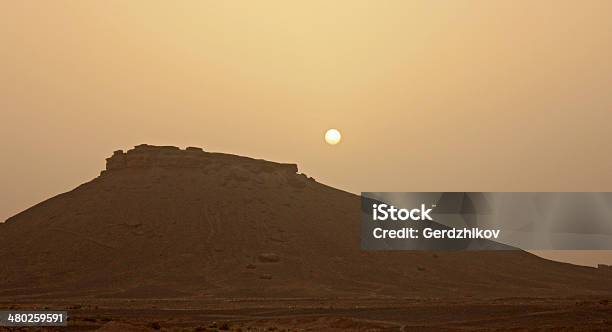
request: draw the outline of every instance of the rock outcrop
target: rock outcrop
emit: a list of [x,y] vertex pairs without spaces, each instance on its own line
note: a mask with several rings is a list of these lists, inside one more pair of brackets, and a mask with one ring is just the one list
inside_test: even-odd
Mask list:
[[103,178],[113,172],[130,171],[141,172],[145,170],[165,171],[188,170],[199,172],[220,178],[225,179],[225,183],[232,182],[252,182],[262,185],[286,185],[296,188],[305,188],[306,182],[315,180],[303,174],[298,174],[298,168],[296,164],[280,163],[228,154],[206,152],[201,148],[189,147],[184,150],[173,146],[157,146],[142,144],[125,152],[118,150],[114,152],[112,156],[106,159],[106,169],[100,173]]
[[174,146],[157,146],[142,144],[126,152],[119,150],[115,151],[112,156],[106,159],[106,171],[119,170],[129,168],[151,168],[155,167],[168,168],[205,168],[211,166],[224,166],[241,167],[254,173],[265,172],[279,172],[289,174],[296,174],[298,169],[296,164],[288,164],[278,163],[227,154],[206,152],[201,148],[193,147],[189,147],[184,150]]

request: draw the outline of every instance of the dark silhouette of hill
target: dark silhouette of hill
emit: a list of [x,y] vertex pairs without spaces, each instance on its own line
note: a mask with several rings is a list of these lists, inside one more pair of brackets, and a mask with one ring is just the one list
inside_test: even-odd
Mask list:
[[380,296],[428,298],[437,297],[567,296],[612,293],[609,274],[596,269],[549,261],[521,251],[474,252],[365,252],[360,250],[360,197],[324,185],[298,172],[297,166],[225,154],[204,152],[200,149],[141,145],[127,152],[117,151],[107,161],[107,166],[100,176],[68,192],[49,199],[18,214],[0,225],[0,297],[37,297],[64,298],[88,296],[102,298],[245,297],[296,298],[301,297],[376,297]]

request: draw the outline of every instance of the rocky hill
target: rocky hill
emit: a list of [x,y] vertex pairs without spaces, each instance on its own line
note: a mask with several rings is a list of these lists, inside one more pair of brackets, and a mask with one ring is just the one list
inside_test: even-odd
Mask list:
[[88,296],[97,298],[252,297],[296,298],[303,297],[409,297],[422,298],[479,296],[484,297],[519,296],[564,296],[612,293],[610,274],[596,269],[548,261],[521,251],[495,252],[364,252],[359,249],[360,197],[324,185],[298,172],[297,166],[225,154],[205,152],[201,149],[140,145],[126,152],[116,151],[107,161],[107,169],[91,181],[30,208],[0,224],[0,298],[33,297],[67,298]]

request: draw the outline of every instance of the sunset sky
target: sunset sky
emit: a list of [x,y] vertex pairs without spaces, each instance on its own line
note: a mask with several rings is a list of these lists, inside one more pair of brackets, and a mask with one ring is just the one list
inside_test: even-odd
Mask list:
[[[612,1],[148,1],[74,1],[4,1],[0,3],[0,140],[2,168],[0,174],[0,220],[96,177],[113,151],[142,143],[202,147],[208,151],[217,151],[298,164],[301,171],[326,184],[355,193],[363,191],[612,191],[612,92]],[[324,143],[323,134],[332,126],[342,131],[343,141],[334,147]]]

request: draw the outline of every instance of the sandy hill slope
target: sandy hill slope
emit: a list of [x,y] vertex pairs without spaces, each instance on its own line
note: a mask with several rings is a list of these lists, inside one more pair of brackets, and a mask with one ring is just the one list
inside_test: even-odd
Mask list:
[[366,252],[359,250],[360,200],[358,196],[326,186],[298,172],[297,165],[276,163],[231,155],[205,152],[200,149],[141,145],[127,152],[117,151],[107,161],[107,169],[98,177],[69,192],[56,196],[18,214],[0,225],[0,297],[28,296],[62,298],[88,296],[104,298],[239,297],[361,297],[384,296],[408,297],[521,296],[563,296],[612,293],[612,276],[604,271],[545,260],[521,251],[497,252]]

